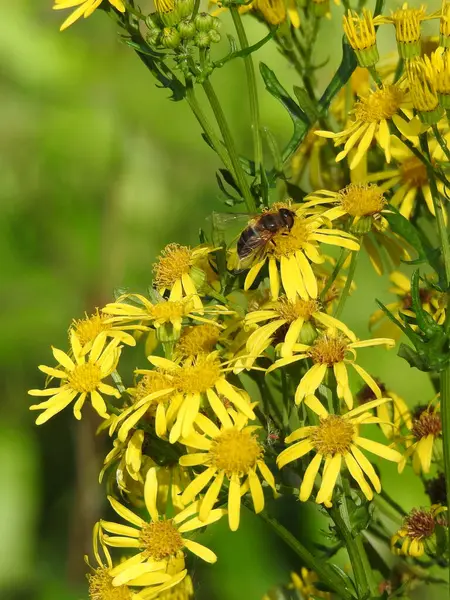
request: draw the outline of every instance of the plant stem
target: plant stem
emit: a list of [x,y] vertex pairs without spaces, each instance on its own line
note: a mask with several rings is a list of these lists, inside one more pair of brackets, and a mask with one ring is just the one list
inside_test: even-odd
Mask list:
[[433,124],[432,127],[433,132],[437,140],[447,159],[448,160],[450,161],[450,151],[447,144],[446,140],[443,137],[437,125],[438,124]]
[[439,238],[443,259],[446,278],[446,287],[448,291],[450,284],[450,246],[448,233],[445,221],[445,217],[444,208],[441,197],[438,191],[433,167],[431,163],[431,157],[428,145],[428,141],[426,134],[421,136],[421,145],[427,156],[429,164],[427,166],[427,170],[430,188],[437,221]]
[[192,82],[186,82],[186,99],[193,113],[209,140],[214,149],[225,166],[228,170],[232,171],[231,163],[221,141],[216,134],[199,104],[197,100]]
[[322,300],[326,299],[325,298],[327,293],[335,281],[340,271],[350,252],[348,249],[342,248],[341,253],[332,272],[325,285],[320,295]]
[[332,588],[338,595],[341,600],[352,600],[354,597],[344,580],[316,557],[306,548],[278,521],[274,518],[268,515],[265,510],[259,514],[262,518],[277,534],[300,558],[308,567],[316,572],[321,580]]
[[[440,390],[441,406],[441,415],[443,439],[442,448],[443,446],[444,463],[446,490],[448,513],[450,516],[450,367],[447,367],[441,374],[440,378],[441,386]],[[449,563],[449,597],[450,595],[450,561]],[[450,538],[450,528],[448,531],[448,538]]]
[[[262,162],[263,155],[262,142],[260,128],[260,114],[256,78],[253,60],[251,53],[243,57],[246,71],[249,94],[250,110],[252,125],[253,142],[254,148],[255,172],[258,175]],[[247,37],[238,8],[234,5],[230,5],[230,10],[238,37],[242,51],[248,49],[249,45]]]
[[338,305],[333,316],[338,319],[341,314],[350,291],[353,280],[354,279],[359,251],[353,251],[352,253],[350,265],[345,284],[342,292],[340,297]]
[[204,90],[216,119],[218,125],[223,137],[233,169],[234,174],[249,212],[256,213],[256,205],[240,163],[239,157],[237,153],[234,141],[218,98],[209,79],[206,79],[202,84]]
[[372,66],[367,68],[374,81],[377,85],[379,87],[380,87],[384,84],[383,83],[377,71],[375,66]]

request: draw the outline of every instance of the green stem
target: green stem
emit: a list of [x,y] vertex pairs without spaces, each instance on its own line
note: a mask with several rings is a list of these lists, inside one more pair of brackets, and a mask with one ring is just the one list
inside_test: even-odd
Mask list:
[[341,314],[350,291],[352,282],[353,282],[357,264],[357,260],[359,255],[359,251],[352,252],[350,265],[349,270],[343,290],[340,297],[338,305],[333,316],[338,319]]
[[230,171],[232,171],[232,165],[225,151],[221,140],[219,139],[200,106],[196,97],[192,82],[186,82],[186,99],[194,115],[199,123],[214,149],[225,166]]
[[383,83],[377,71],[375,66],[372,66],[367,68],[374,81],[377,85],[379,87],[380,87],[384,84]]
[[256,212],[256,205],[240,163],[239,157],[237,153],[234,141],[229,128],[219,100],[209,79],[207,79],[202,84],[204,90],[209,102],[224,140],[233,169],[236,180],[246,204],[248,211],[253,213]]
[[443,137],[437,125],[438,124],[433,124],[432,127],[433,132],[437,140],[447,159],[448,160],[450,161],[450,151],[447,144],[446,140]]
[[277,534],[299,557],[307,566],[310,569],[314,570],[318,575],[321,581],[326,584],[335,591],[341,600],[353,600],[354,597],[344,580],[328,567],[328,565],[323,563],[312,554],[278,521],[274,518],[268,515],[266,511],[262,511],[259,515]]
[[373,582],[369,582],[371,570],[362,541],[361,534],[353,535],[345,498],[345,491],[343,491],[343,495],[339,502],[339,508],[333,507],[330,511],[331,516],[343,539],[348,553],[354,574],[357,592],[360,600],[367,599],[369,595],[376,596],[376,587]]
[[[260,168],[262,164],[263,154],[262,142],[260,128],[260,115],[258,95],[255,70],[252,56],[249,54],[243,57],[246,71],[249,94],[250,110],[252,125],[253,142],[254,148],[255,171],[256,175],[260,172]],[[238,8],[234,5],[230,5],[230,10],[241,48],[243,50],[247,49],[249,45],[247,37]]]
[[430,188],[437,221],[439,238],[443,259],[446,278],[446,288],[448,289],[450,285],[450,245],[448,233],[445,221],[445,214],[441,196],[438,191],[433,167],[431,163],[431,156],[428,145],[428,140],[426,134],[421,136],[421,144],[427,156],[429,163],[429,167],[427,164],[427,170]]
[[[441,393],[440,397],[441,401],[441,416],[442,426],[444,463],[446,490],[448,513],[450,516],[450,367],[447,367],[441,374],[440,378],[441,384]],[[449,563],[449,596],[450,594],[450,561]],[[450,529],[448,532],[448,538],[450,538]]]

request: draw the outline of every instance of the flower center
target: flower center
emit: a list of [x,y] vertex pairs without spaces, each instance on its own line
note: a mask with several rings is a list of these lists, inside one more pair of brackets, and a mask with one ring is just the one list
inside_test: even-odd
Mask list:
[[100,567],[96,569],[94,574],[88,575],[89,587],[89,596],[91,600],[131,600],[132,596],[128,586],[124,585],[115,587],[112,584],[112,577],[108,574],[108,568]]
[[[292,227],[289,231],[283,230],[273,236],[273,244],[268,247],[268,252],[279,258],[282,256],[288,256],[303,248],[304,244],[309,241],[310,233],[311,235],[312,224],[311,220],[297,216]],[[315,219],[313,223],[318,226],[319,222]]]
[[96,389],[100,383],[102,378],[102,373],[100,367],[94,363],[87,362],[83,364],[77,365],[75,367],[68,377],[68,383],[73,390],[82,393],[88,393]]
[[275,309],[282,318],[291,323],[297,319],[302,318],[306,321],[310,319],[313,314],[319,311],[319,305],[317,301],[312,299],[308,300],[297,299],[296,301],[292,301],[286,298],[280,298],[275,305]]
[[191,265],[192,253],[190,248],[173,243],[166,246],[159,257],[153,268],[154,274],[154,283],[156,288],[170,288],[177,280],[181,279],[182,275],[189,273]]
[[181,391],[188,394],[197,393],[203,393],[214,386],[221,375],[220,362],[214,357],[200,355],[193,364],[189,364],[185,365],[174,374],[173,385]]
[[184,544],[181,535],[171,519],[167,520],[162,520],[146,524],[143,528],[140,535],[140,546],[145,548],[145,552],[149,558],[155,561],[161,561],[177,554],[182,548]]
[[[135,402],[136,402],[155,392],[174,387],[172,381],[164,374],[157,371],[150,371],[144,375],[137,385],[133,395]],[[168,395],[164,395],[154,399],[153,400],[146,415],[151,417],[155,415],[157,405],[161,403],[167,402],[169,398]]]
[[310,350],[310,355],[314,363],[322,364],[326,364],[330,367],[337,363],[342,362],[345,358],[347,347],[347,343],[342,336],[330,336],[324,335],[316,339]]
[[255,468],[258,459],[262,457],[263,453],[263,449],[253,434],[244,430],[240,431],[236,429],[228,429],[219,435],[213,442],[210,451],[210,461],[213,466],[220,470],[225,471],[226,476],[229,477],[234,474],[241,476],[247,474],[250,469]]
[[151,310],[153,318],[158,321],[167,322],[173,319],[179,319],[189,314],[193,307],[191,302],[173,301],[170,300],[161,302],[153,306]]
[[85,319],[73,320],[71,328],[75,333],[79,340],[82,346],[89,342],[93,341],[101,332],[111,328],[106,322],[110,315],[105,315],[97,309],[96,313],[88,317],[87,314]]
[[337,415],[330,415],[320,419],[320,425],[314,428],[311,438],[311,442],[318,453],[325,455],[346,454],[350,449],[355,433],[355,427],[346,419]]
[[413,538],[419,538],[428,537],[432,535],[434,531],[436,522],[432,513],[422,509],[415,509],[405,518],[404,527],[406,529],[408,537]]
[[385,119],[390,119],[398,110],[404,98],[404,93],[397,85],[389,85],[372,92],[367,96],[361,97],[355,106],[355,113],[356,119],[365,123],[370,123],[379,122]]
[[380,212],[384,208],[386,201],[382,192],[378,186],[374,184],[351,184],[339,191],[339,200],[344,210],[350,215],[355,217],[370,216]]
[[400,166],[400,171],[402,179],[404,183],[410,183],[414,187],[420,187],[426,184],[428,180],[426,168],[424,164],[417,158],[414,156],[404,160]]
[[188,357],[204,353],[205,354],[209,354],[215,347],[218,341],[220,333],[220,329],[216,326],[211,324],[203,324],[201,325],[185,327],[182,334],[176,345],[176,352],[183,357]]
[[413,420],[412,433],[416,439],[420,439],[429,435],[437,436],[441,433],[442,429],[440,414],[431,409],[427,409],[422,412],[418,418]]

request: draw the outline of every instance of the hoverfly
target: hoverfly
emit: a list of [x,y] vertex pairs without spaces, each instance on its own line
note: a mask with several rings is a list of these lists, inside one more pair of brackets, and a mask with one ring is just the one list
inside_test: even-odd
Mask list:
[[263,252],[268,243],[273,243],[274,236],[283,231],[289,232],[294,223],[296,213],[288,208],[283,207],[274,212],[267,211],[260,214],[251,216],[243,214],[228,214],[213,213],[213,226],[215,230],[215,235],[220,234],[223,236],[224,228],[224,222],[232,220],[236,222],[241,219],[247,219],[247,225],[235,238],[237,241],[236,248],[239,261],[238,269],[244,269]]

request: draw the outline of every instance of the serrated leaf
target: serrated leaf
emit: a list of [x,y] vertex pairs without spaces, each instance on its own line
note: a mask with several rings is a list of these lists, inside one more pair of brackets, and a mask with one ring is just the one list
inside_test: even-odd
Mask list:
[[406,360],[410,366],[418,369],[425,372],[430,371],[430,367],[426,360],[418,353],[414,349],[407,345],[402,342],[399,347],[398,356]]

